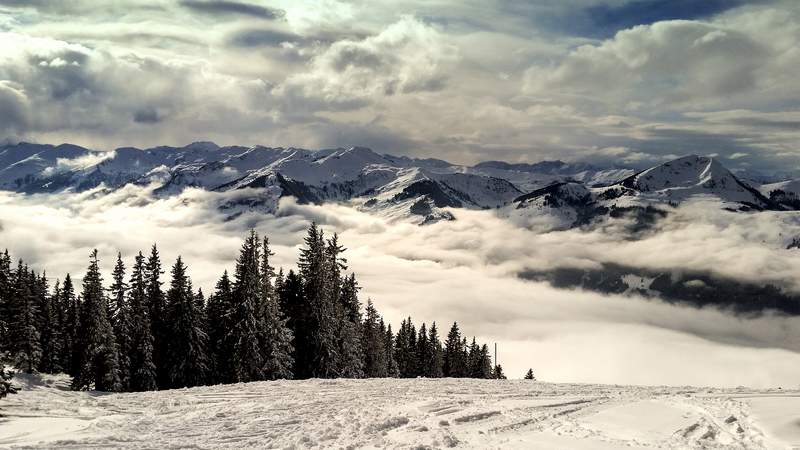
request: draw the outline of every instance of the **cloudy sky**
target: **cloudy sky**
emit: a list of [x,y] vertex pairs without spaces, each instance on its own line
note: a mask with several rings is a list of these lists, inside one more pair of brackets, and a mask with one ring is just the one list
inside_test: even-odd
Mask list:
[[463,164],[488,159],[534,161],[546,158],[644,164],[687,153],[717,154],[732,168],[770,169],[792,167],[800,163],[800,84],[796,80],[800,59],[800,3],[793,0],[528,0],[401,0],[389,2],[329,0],[0,0],[0,139],[76,143],[99,149],[212,140],[220,144],[322,147],[365,145],[381,152],[439,157]]

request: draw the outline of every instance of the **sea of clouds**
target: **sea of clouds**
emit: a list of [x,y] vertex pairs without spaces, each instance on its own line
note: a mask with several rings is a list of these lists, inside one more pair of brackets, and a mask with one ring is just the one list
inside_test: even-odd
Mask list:
[[551,231],[532,229],[488,211],[453,210],[457,220],[425,226],[383,220],[345,205],[300,205],[288,198],[281,200],[276,215],[247,210],[238,215],[218,207],[240,196],[254,193],[212,193],[191,189],[169,198],[153,198],[149,187],[127,186],[108,194],[98,190],[75,194],[26,195],[0,192],[0,245],[38,270],[46,270],[51,282],[68,272],[80,280],[93,247],[99,250],[106,280],[118,251],[130,267],[134,255],[157,242],[166,268],[181,254],[196,285],[208,294],[224,269],[231,271],[242,238],[250,227],[269,237],[275,251],[274,264],[287,270],[294,267],[307,225],[314,220],[329,233],[337,232],[347,249],[345,257],[360,281],[362,302],[369,298],[395,327],[409,314],[417,323],[436,321],[443,336],[455,319],[465,334],[499,346],[499,360],[510,377],[521,377],[530,366],[539,379],[557,382],[734,386],[797,386],[800,379],[800,318],[776,315],[738,316],[711,308],[700,309],[648,299],[555,289],[546,284],[523,280],[517,275],[524,270],[560,267],[599,267],[604,261],[662,270],[702,270],[746,281],[774,283],[795,290],[795,274],[800,273],[800,254],[784,248],[800,231],[795,215],[776,213],[740,214],[723,211],[701,201],[675,211],[646,235],[633,236],[615,222],[590,230]]

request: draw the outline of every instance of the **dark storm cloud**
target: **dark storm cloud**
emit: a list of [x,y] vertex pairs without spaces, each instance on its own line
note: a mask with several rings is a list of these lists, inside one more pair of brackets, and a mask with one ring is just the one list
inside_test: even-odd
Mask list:
[[160,122],[162,118],[155,109],[142,109],[144,110],[139,110],[134,113],[134,122],[144,124],[154,124]]
[[266,7],[249,3],[221,0],[212,0],[208,1],[198,0],[181,0],[180,4],[185,7],[198,12],[209,14],[234,14],[243,15],[265,19],[274,20],[283,18],[286,14],[283,10]]
[[294,34],[276,30],[264,29],[247,29],[234,32],[228,39],[228,44],[237,47],[250,47],[269,46],[276,47],[286,42],[295,42],[304,40],[301,36]]
[[29,115],[25,96],[20,92],[0,82],[0,119],[0,132],[4,132],[13,133],[23,131],[28,127]]

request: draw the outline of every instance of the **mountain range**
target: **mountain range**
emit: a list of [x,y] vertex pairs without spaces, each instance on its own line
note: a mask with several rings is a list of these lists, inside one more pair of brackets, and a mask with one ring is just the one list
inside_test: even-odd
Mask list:
[[550,161],[528,164],[488,161],[470,166],[453,164],[439,159],[424,159],[380,154],[364,147],[311,150],[296,148],[220,146],[210,142],[196,142],[183,147],[163,146],[145,149],[125,147],[110,151],[97,151],[70,144],[55,145],[20,143],[0,147],[0,189],[26,193],[79,192],[92,189],[113,190],[129,184],[151,187],[155,196],[177,195],[187,188],[198,188],[214,192],[240,191],[236,205],[226,204],[228,208],[260,208],[266,212],[274,212],[281,197],[292,196],[302,203],[346,202],[364,211],[395,219],[402,218],[424,223],[454,218],[447,208],[497,209],[505,216],[547,215],[556,219],[560,227],[580,226],[602,217],[635,214],[639,223],[645,223],[666,208],[694,198],[714,199],[723,208],[736,211],[800,210],[800,179],[762,185],[742,180],[712,157],[687,156],[641,171],[626,167],[601,167],[585,163]]
[[[156,198],[179,195],[188,188],[235,195],[220,195],[219,209],[230,219],[250,209],[274,214],[282,197],[293,197],[300,203],[339,202],[391,220],[408,220],[422,225],[443,220],[457,220],[454,211],[460,208],[478,210],[487,209],[516,223],[552,230],[588,227],[619,218],[632,236],[649,230],[676,207],[687,201],[702,202],[703,207],[725,210],[738,214],[758,214],[763,211],[800,211],[800,179],[760,184],[735,175],[714,157],[689,155],[642,170],[557,161],[523,164],[489,161],[469,166],[438,160],[380,154],[364,147],[311,150],[292,148],[221,146],[208,142],[197,142],[183,147],[119,148],[113,151],[97,151],[70,144],[52,145],[24,143],[0,146],[0,190],[30,194],[92,191],[101,195],[131,184],[141,186]],[[770,309],[794,315],[800,314],[800,296],[776,286],[732,280],[711,272],[663,270],[656,271],[615,262],[592,268],[559,267],[543,270],[531,268],[518,273],[521,278],[549,282],[555,286],[658,298],[697,305],[713,304],[746,313]],[[799,237],[788,248],[800,248]]]

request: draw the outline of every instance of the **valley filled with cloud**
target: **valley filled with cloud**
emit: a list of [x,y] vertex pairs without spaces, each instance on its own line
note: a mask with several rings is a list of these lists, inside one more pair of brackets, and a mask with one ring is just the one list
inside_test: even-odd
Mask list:
[[793,386],[800,370],[800,318],[772,313],[739,314],[710,307],[701,308],[632,295],[605,295],[589,291],[556,289],[545,283],[524,280],[518,275],[525,270],[561,267],[589,267],[612,261],[659,270],[695,270],[762,283],[772,283],[796,292],[797,257],[784,247],[788,235],[800,228],[795,220],[711,210],[695,204],[672,214],[651,233],[633,238],[623,227],[557,231],[528,229],[499,216],[496,211],[452,210],[457,219],[424,226],[376,217],[345,205],[301,205],[291,198],[283,198],[275,216],[252,211],[233,216],[218,207],[243,192],[215,193],[190,188],[177,197],[154,198],[148,188],[129,185],[104,196],[99,193],[22,195],[3,192],[0,203],[5,214],[0,221],[0,242],[9,243],[14,257],[22,258],[55,280],[68,272],[80,280],[91,248],[98,248],[107,280],[117,251],[128,261],[157,242],[165,262],[182,255],[196,286],[209,293],[224,269],[231,271],[241,238],[251,226],[271,238],[277,267],[292,268],[308,224],[316,220],[328,233],[339,232],[350,268],[362,284],[361,300],[371,299],[393,324],[410,314],[421,322],[457,320],[466,333],[499,345],[499,360],[513,377],[533,366],[541,380],[564,382],[737,386]]

